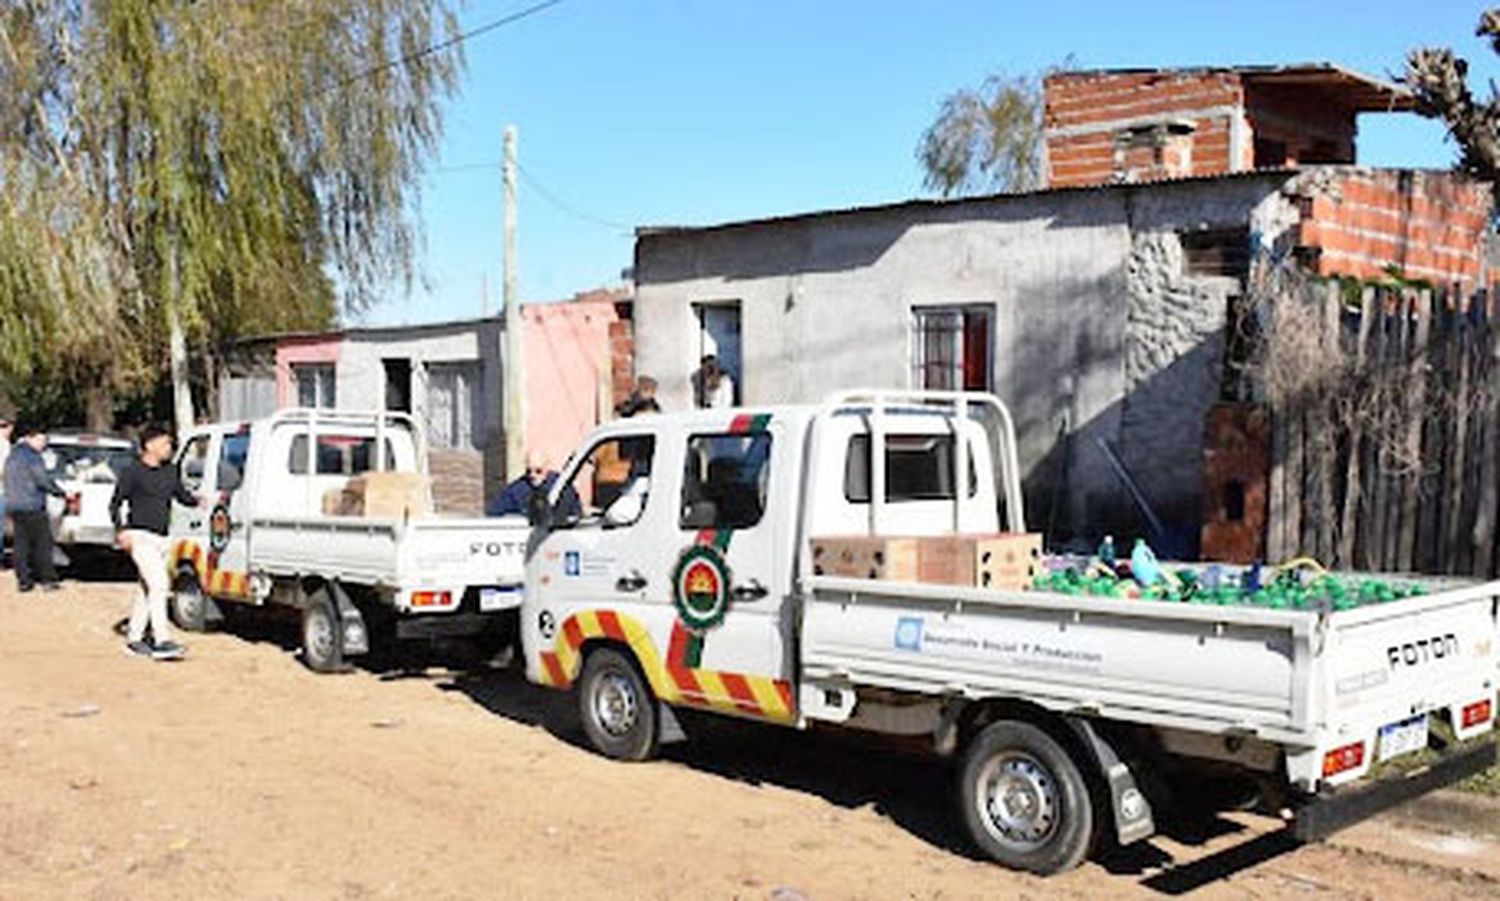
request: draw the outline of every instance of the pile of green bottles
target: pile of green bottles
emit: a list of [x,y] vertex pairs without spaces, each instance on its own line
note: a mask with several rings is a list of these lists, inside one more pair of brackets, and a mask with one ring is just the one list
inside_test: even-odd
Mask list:
[[1421,586],[1368,578],[1357,579],[1325,573],[1314,575],[1298,570],[1282,570],[1262,585],[1256,572],[1231,573],[1219,567],[1206,571],[1183,569],[1169,572],[1171,577],[1146,586],[1114,574],[1108,567],[1093,565],[1086,570],[1072,565],[1041,575],[1034,580],[1033,589],[1066,595],[1127,598],[1221,606],[1236,605],[1278,610],[1345,610],[1372,604],[1378,604],[1423,594]]

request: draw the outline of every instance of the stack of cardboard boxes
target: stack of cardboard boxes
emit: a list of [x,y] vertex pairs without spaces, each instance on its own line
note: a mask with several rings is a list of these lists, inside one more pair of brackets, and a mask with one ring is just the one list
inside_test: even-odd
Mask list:
[[1022,590],[1030,587],[1040,562],[1042,545],[1041,534],[1006,534],[905,537],[844,536],[812,539],[813,571],[820,575],[980,587],[1002,590]]
[[402,519],[429,513],[428,494],[426,477],[420,474],[403,472],[370,472],[349,479],[343,487],[330,489],[323,496],[322,510],[326,515],[378,518],[395,518]]

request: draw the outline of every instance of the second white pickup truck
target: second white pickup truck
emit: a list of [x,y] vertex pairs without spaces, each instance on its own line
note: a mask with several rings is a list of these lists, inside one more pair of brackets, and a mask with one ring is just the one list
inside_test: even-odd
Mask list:
[[[819,407],[717,410],[630,419],[600,428],[564,470],[529,559],[521,626],[528,678],[550,686],[575,687],[585,732],[599,751],[621,759],[645,759],[676,726],[673,707],[688,707],[801,728],[820,722],[880,733],[929,737],[937,752],[958,758],[954,803],[975,844],[998,862],[1045,874],[1071,868],[1099,841],[1129,843],[1151,836],[1161,811],[1235,782],[1269,812],[1287,811],[1293,836],[1308,840],[1493,764],[1498,584],[1427,580],[1424,595],[1347,609],[1220,606],[819,574],[811,557],[817,537],[1025,533],[1013,429],[1006,407],[989,394],[848,394]],[[629,476],[601,493],[599,474],[607,469]],[[570,489],[585,501],[576,515]]]
[[327,672],[342,670],[348,657],[368,652],[372,639],[479,638],[497,650],[513,642],[515,612],[520,602],[529,525],[520,517],[465,519],[426,515],[381,517],[334,515],[323,512],[325,494],[343,489],[351,479],[374,472],[425,473],[425,445],[414,422],[404,414],[292,409],[258,421],[215,424],[185,434],[176,461],[183,484],[208,499],[199,509],[174,505],[171,528],[174,581],[171,610],[179,626],[195,631],[223,618],[219,604],[282,605],[301,612],[303,656],[310,669]]

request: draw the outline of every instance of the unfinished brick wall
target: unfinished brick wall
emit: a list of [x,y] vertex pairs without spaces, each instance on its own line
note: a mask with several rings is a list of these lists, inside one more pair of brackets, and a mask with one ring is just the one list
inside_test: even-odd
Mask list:
[[466,516],[481,516],[485,505],[484,464],[482,452],[474,450],[455,450],[434,448],[429,450],[429,467],[435,511],[439,513]]
[[1302,184],[1299,244],[1311,268],[1319,275],[1379,279],[1393,267],[1406,277],[1441,284],[1482,284],[1485,235],[1493,201],[1489,187],[1446,173],[1403,170],[1348,169],[1323,172]]
[[612,408],[616,408],[629,397],[633,389],[635,376],[634,365],[634,341],[633,322],[623,315],[609,326],[611,402]]
[[1045,81],[1045,120],[1050,187],[1062,187],[1196,175],[1222,174],[1244,166],[1231,166],[1231,122],[1243,113],[1244,93],[1238,77],[1230,72],[1136,72],[1128,73],[1059,73]]
[[1245,404],[1222,404],[1211,408],[1205,422],[1204,449],[1204,508],[1200,553],[1203,559],[1237,563],[1248,563],[1265,558],[1265,543],[1268,508],[1270,458],[1270,417],[1265,407]]

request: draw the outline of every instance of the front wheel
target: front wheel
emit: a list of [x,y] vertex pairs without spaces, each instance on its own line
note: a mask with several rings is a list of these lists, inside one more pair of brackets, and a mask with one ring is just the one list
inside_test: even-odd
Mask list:
[[172,586],[170,598],[170,611],[175,624],[181,629],[192,632],[202,632],[206,630],[208,603],[201,584],[194,572],[184,571],[178,574]]
[[654,755],[658,742],[658,720],[654,696],[632,661],[617,651],[609,648],[599,648],[587,656],[579,683],[578,696],[583,727],[594,747],[607,756],[620,760],[641,761]]
[[345,668],[341,626],[333,602],[326,591],[319,591],[308,599],[302,613],[302,630],[303,658],[306,665],[315,672],[326,673],[342,672]]
[[1066,750],[1042,729],[1021,721],[999,721],[985,728],[966,748],[960,772],[959,796],[964,822],[973,841],[986,855],[1011,868],[1049,875],[1073,868],[1082,861],[1091,844],[1094,827],[1093,803],[1082,773]]

